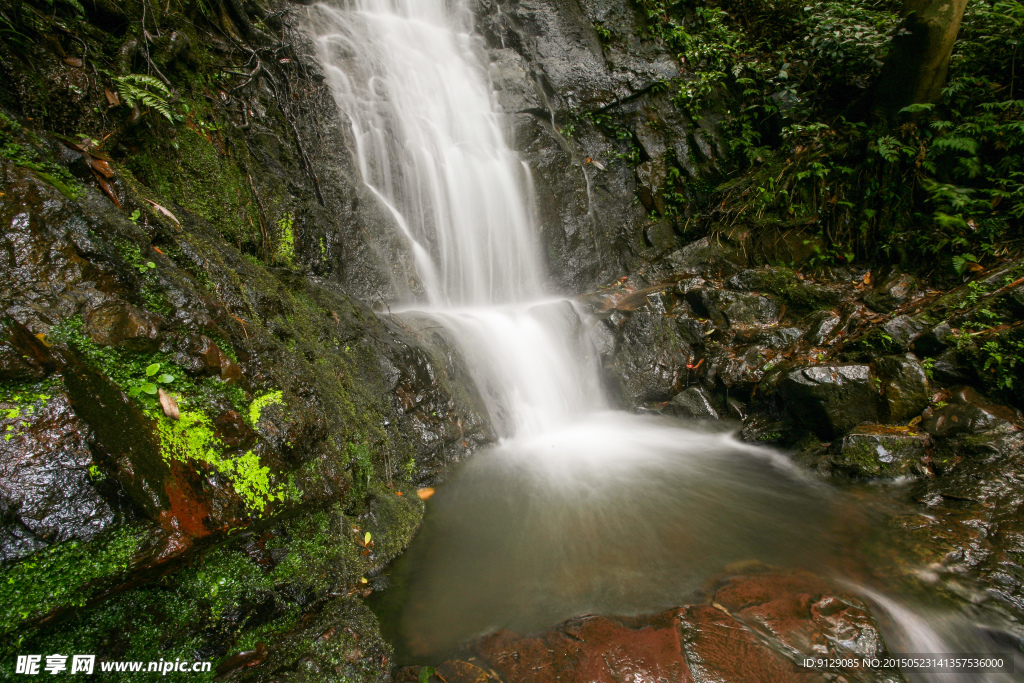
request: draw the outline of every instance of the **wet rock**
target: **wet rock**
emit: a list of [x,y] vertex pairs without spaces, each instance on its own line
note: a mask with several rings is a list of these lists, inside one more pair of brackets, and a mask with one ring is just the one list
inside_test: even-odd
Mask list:
[[727,285],[731,288],[739,290],[775,294],[791,309],[798,312],[807,312],[835,306],[842,301],[844,294],[840,288],[826,286],[800,279],[794,271],[784,268],[761,268],[742,270],[728,280]]
[[922,422],[922,427],[931,435],[941,438],[964,434],[977,434],[995,432],[1015,432],[1024,422],[1019,412],[1007,406],[992,403],[970,387],[962,387],[953,393],[947,405],[938,408]]
[[104,346],[120,346],[134,351],[145,352],[155,351],[159,347],[160,321],[158,316],[134,307],[122,301],[110,300],[86,312],[84,319],[85,324],[84,331],[94,343]]
[[719,415],[706,391],[701,387],[691,387],[674,396],[665,408],[665,412],[685,418],[719,420]]
[[881,312],[891,312],[914,297],[918,290],[919,284],[916,278],[903,273],[896,272],[882,280],[877,286],[865,295],[864,300],[867,305],[874,310]]
[[827,345],[838,335],[841,330],[841,317],[833,311],[822,311],[812,316],[808,323],[808,327],[805,337],[814,347],[821,347]]
[[839,435],[861,423],[878,421],[880,416],[879,382],[872,374],[869,365],[828,364],[794,369],[785,374],[780,383],[780,390],[787,403],[787,407],[797,420],[826,440]]
[[29,356],[23,353],[7,340],[0,338],[0,380],[20,382],[40,380],[46,375],[46,370]]
[[781,315],[781,307],[777,300],[770,296],[750,293],[733,292],[725,290],[703,290],[702,295],[702,302],[710,317],[717,325],[738,327],[767,326],[777,324]]
[[653,248],[659,251],[663,251],[675,247],[680,238],[669,220],[659,220],[647,227],[644,232],[646,238]]
[[782,350],[788,348],[798,342],[804,335],[804,330],[794,327],[786,327],[774,329],[761,333],[757,338],[760,343],[773,350]]
[[203,374],[217,376],[229,383],[234,383],[242,379],[241,369],[217,344],[204,335],[195,335],[188,338],[184,348],[175,355],[175,362],[194,374]]
[[665,202],[663,189],[668,177],[668,173],[663,158],[656,158],[637,165],[635,172],[637,179],[637,195],[644,206],[648,211],[657,211],[661,214],[665,214]]
[[621,401],[628,406],[637,406],[645,403],[665,401],[678,392],[692,357],[692,349],[680,336],[672,320],[647,311],[636,311],[623,326],[614,360],[609,370]]
[[75,414],[66,395],[61,391],[38,400],[20,403],[0,403],[0,516],[5,520],[0,535],[0,562],[15,559],[52,544],[74,539],[88,541],[115,521],[114,511],[92,481],[103,476],[97,467],[95,477],[89,472],[95,461],[87,443],[91,436],[89,427]]
[[739,255],[736,250],[708,237],[691,243],[669,255],[666,260],[676,271],[694,273],[704,276],[715,275],[728,275],[734,273],[738,268]]
[[902,356],[891,356],[878,359],[875,363],[876,372],[882,380],[882,390],[888,409],[888,421],[895,423],[903,423],[920,414],[928,405],[930,401],[929,381],[921,364],[913,353]]
[[891,319],[882,325],[882,330],[891,337],[893,343],[902,348],[906,348],[920,335],[927,329],[927,325],[917,319],[907,315],[899,315]]
[[947,386],[965,384],[974,384],[978,378],[975,368],[969,360],[964,358],[955,348],[948,348],[929,360],[931,375],[938,384]]
[[948,322],[943,322],[927,330],[913,340],[913,348],[916,353],[921,356],[934,356],[939,354],[947,348],[952,343],[953,337],[953,331]]
[[769,359],[773,354],[767,347],[753,345],[736,354],[725,348],[710,351],[705,358],[704,378],[706,382],[718,381],[729,390],[735,388],[743,391],[749,391],[763,379]]
[[838,453],[832,460],[835,470],[852,476],[871,477],[896,477],[922,472],[921,460],[930,445],[928,435],[901,428],[873,425],[862,425],[853,429],[843,437]]
[[[572,619],[549,631],[530,636],[503,631],[485,637],[472,644],[459,659],[448,660],[436,670],[444,670],[448,683],[483,683],[496,677],[508,683],[543,683],[558,681],[598,681],[624,683],[640,680],[709,683],[720,681],[757,681],[761,683],[828,681],[831,675],[798,667],[798,661],[807,656],[878,656],[885,651],[880,632],[864,603],[809,574],[767,572],[733,577],[717,589],[707,604],[686,605],[657,615],[638,617],[587,616]],[[855,671],[857,681],[896,681],[901,679],[892,671]],[[401,681],[415,681],[416,670],[403,670]]]

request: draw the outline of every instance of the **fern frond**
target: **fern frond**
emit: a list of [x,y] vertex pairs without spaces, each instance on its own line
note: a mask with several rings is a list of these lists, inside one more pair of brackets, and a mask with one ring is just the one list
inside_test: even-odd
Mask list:
[[173,123],[176,119],[168,99],[173,95],[165,83],[152,76],[144,74],[128,74],[114,79],[119,95],[126,106],[132,107],[139,105],[151,108],[155,110]]

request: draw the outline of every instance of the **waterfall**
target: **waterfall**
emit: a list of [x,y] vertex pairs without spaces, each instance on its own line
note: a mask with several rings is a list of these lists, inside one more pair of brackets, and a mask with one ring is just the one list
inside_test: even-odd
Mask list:
[[[585,316],[573,302],[547,291],[528,170],[507,145],[465,0],[343,0],[310,8],[308,26],[339,109],[350,121],[361,180],[393,217],[412,254],[423,297],[390,308],[414,326],[444,326],[457,341],[502,441],[460,468],[439,493],[416,541],[401,562],[416,563],[402,629],[411,648],[422,654],[443,652],[466,640],[502,628],[534,631],[580,613],[644,613],[679,604],[730,564],[755,562],[820,569],[832,563],[827,551],[845,531],[834,491],[810,479],[778,452],[739,442],[729,434],[609,410],[601,388],[598,361]],[[885,608],[918,646],[937,649],[944,644],[907,609]]]
[[594,354],[581,323],[581,312],[569,302],[547,295],[528,169],[507,146],[489,80],[474,50],[471,14],[461,0],[353,0],[340,6],[317,5],[311,16],[311,29],[336,103],[351,123],[360,172],[366,185],[387,209],[408,241],[426,300],[407,302],[390,310],[409,316],[429,316],[453,332],[469,362],[499,433],[506,437],[542,431],[604,405]]

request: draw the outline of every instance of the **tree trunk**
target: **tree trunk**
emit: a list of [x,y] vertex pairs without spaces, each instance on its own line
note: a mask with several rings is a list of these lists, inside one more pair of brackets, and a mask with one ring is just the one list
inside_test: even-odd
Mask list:
[[879,79],[876,94],[876,107],[882,113],[891,115],[909,104],[937,102],[946,83],[950,55],[963,18],[967,0],[905,0],[902,13],[904,19],[901,34],[896,37]]

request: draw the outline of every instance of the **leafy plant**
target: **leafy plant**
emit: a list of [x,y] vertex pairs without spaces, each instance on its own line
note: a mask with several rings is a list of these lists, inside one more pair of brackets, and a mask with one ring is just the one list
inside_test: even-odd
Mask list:
[[174,376],[166,372],[160,373],[161,363],[152,363],[145,370],[145,377],[131,381],[128,391],[129,395],[140,400],[149,407],[155,407],[160,387],[169,385],[175,381]]
[[157,78],[146,74],[128,74],[113,79],[119,95],[123,103],[129,107],[143,106],[154,109],[172,123],[180,119],[173,111],[169,101],[173,96],[167,85]]

